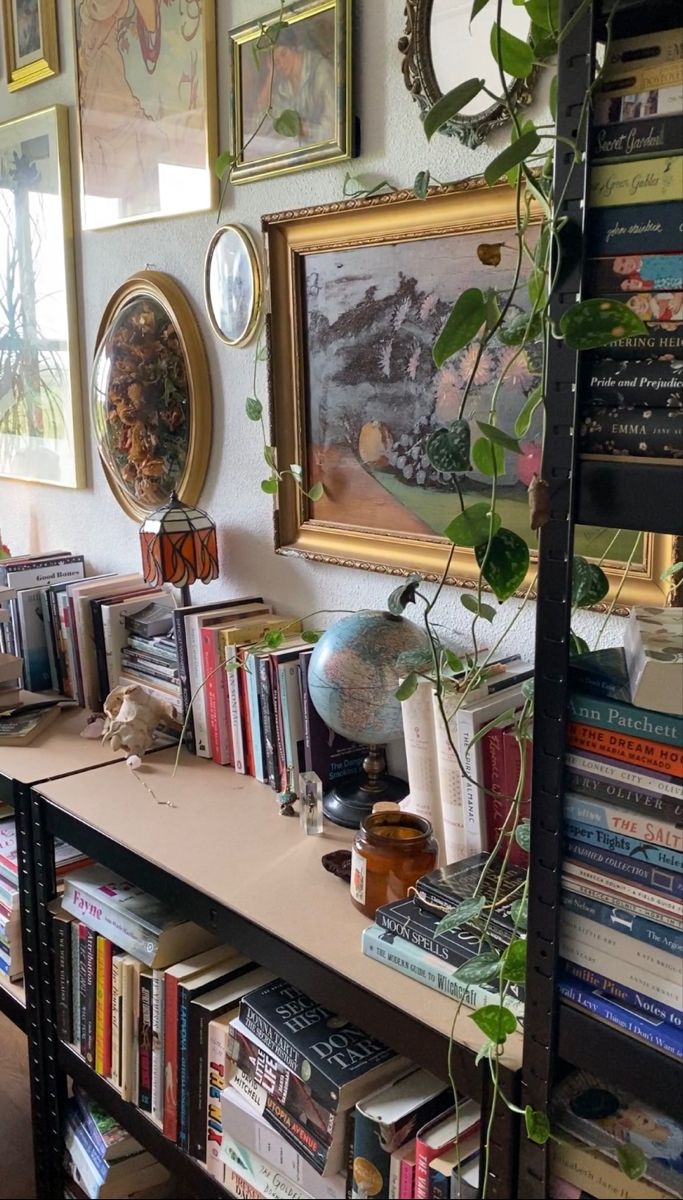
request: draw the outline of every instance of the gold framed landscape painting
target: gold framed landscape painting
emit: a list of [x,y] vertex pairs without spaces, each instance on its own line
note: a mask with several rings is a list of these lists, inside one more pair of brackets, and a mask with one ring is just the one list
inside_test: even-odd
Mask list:
[[2,0],[7,88],[11,92],[22,88],[59,73],[59,66],[56,15],[56,0]]
[[78,322],[76,305],[67,110],[55,107],[0,125],[0,476],[76,488],[84,485]]
[[351,76],[351,0],[302,0],[230,31],[232,95],[233,164],[230,175],[231,182],[239,183],[348,159],[354,153]]
[[[279,463],[301,463],[305,491],[322,482],[325,495],[312,502],[286,477],[280,486],[276,530],[278,552],[399,575],[418,572],[430,579],[441,578],[451,546],[442,533],[459,510],[455,481],[431,466],[425,449],[429,433],[459,416],[460,401],[479,347],[474,342],[436,369],[431,346],[458,296],[468,287],[512,287],[516,259],[514,193],[505,183],[492,188],[473,178],[447,188],[435,189],[424,201],[407,192],[264,216],[271,278],[271,377],[274,436]],[[671,538],[578,526],[575,552],[603,562],[620,604],[663,602],[666,586],[659,577],[671,561]],[[464,415],[471,421],[488,419],[491,390],[504,365],[509,367],[497,402],[497,424],[510,435],[523,402],[540,381],[541,358],[494,341],[479,363]],[[529,529],[528,484],[540,468],[543,411],[539,408],[518,454],[506,453],[504,474],[498,479],[497,508],[505,525],[527,539],[533,560],[522,592],[534,582],[537,535]],[[450,567],[450,583],[471,587],[478,575],[473,550],[457,547]],[[491,482],[474,469],[458,479],[466,503],[488,498]],[[501,263],[495,268],[481,264],[476,249],[482,241],[501,244]],[[512,316],[523,313],[527,304],[524,269],[511,306]]]
[[217,181],[213,168],[216,152],[215,0],[80,0],[75,9],[82,218],[85,229],[101,228],[132,221],[206,211],[216,206]]

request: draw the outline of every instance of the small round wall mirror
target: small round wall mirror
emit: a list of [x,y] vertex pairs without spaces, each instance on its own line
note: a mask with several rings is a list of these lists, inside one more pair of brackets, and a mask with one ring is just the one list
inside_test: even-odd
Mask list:
[[[497,66],[491,54],[490,41],[497,6],[483,9],[470,24],[472,0],[406,0],[406,30],[398,45],[403,58],[402,69],[406,86],[420,106],[423,117],[441,97],[467,78],[482,78],[489,91],[501,95],[501,84]],[[492,104],[483,92],[442,128],[442,132],[457,137],[467,146],[476,147],[496,128],[506,123],[508,119],[502,104]],[[505,29],[522,40],[528,39],[530,23],[525,7],[516,5],[506,6]],[[507,77],[508,88],[518,103],[530,103],[532,77],[524,81]]]
[[244,345],[253,335],[260,315],[262,287],[258,253],[252,237],[244,227],[237,225],[226,225],[217,230],[208,247],[205,265],[205,298],[208,315],[216,335],[230,346]]

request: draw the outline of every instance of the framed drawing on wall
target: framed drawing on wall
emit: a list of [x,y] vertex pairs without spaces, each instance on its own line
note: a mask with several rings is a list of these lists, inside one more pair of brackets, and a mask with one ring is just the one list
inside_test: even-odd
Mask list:
[[6,78],[8,90],[12,92],[57,74],[59,69],[56,15],[56,0],[2,0],[2,9],[4,30]]
[[239,183],[348,159],[354,153],[351,81],[351,0],[299,0],[268,16],[231,30],[233,164],[229,180]]
[[215,206],[218,184],[213,168],[216,152],[215,0],[109,0],[84,0],[76,6],[75,20],[81,172],[82,217],[84,229],[101,228],[129,221],[205,211]]
[[67,110],[52,108],[0,125],[0,476],[75,488],[84,486],[78,321],[76,305]]
[[[489,189],[477,178],[431,192],[423,202],[410,191],[263,217],[271,280],[271,378],[275,444],[279,463],[301,463],[304,491],[322,482],[325,495],[312,502],[286,476],[280,486],[276,539],[279,552],[400,575],[417,571],[431,579],[441,578],[451,546],[442,533],[459,510],[458,487],[466,504],[488,498],[491,483],[476,469],[456,479],[432,467],[425,448],[431,432],[459,417],[460,402],[478,350],[476,340],[436,369],[431,347],[458,296],[467,288],[512,287],[516,262],[514,192],[505,183]],[[658,577],[671,560],[671,539],[623,532],[578,527],[575,552],[603,561],[615,592],[630,558],[629,579],[620,592],[620,603],[657,602],[665,590]],[[539,382],[540,358],[494,339],[480,360],[463,416],[488,421],[492,389],[503,368],[508,368],[497,400],[497,425],[510,434],[523,403]],[[522,456],[506,452],[504,472],[497,481],[497,508],[506,526],[528,540],[533,561],[523,591],[534,583],[536,535],[530,531],[527,488],[541,461],[542,419],[540,408],[522,443]],[[470,586],[478,576],[473,550],[458,547],[451,559],[450,582]],[[479,243],[500,243],[503,254],[494,274],[477,256]],[[525,265],[510,308],[511,317],[526,311]]]

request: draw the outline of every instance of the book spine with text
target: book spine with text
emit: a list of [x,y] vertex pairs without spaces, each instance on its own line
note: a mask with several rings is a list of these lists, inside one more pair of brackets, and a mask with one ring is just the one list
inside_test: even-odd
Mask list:
[[678,812],[683,816],[683,798],[680,781],[670,773],[655,771],[651,768],[640,766],[632,766],[628,763],[615,761],[594,753],[577,751],[570,748],[565,753],[565,765],[579,772],[600,778],[601,780],[676,801],[679,805]]
[[[174,632],[178,658],[178,671],[181,694],[183,717],[185,718],[190,711],[191,699],[189,672],[187,637],[184,616],[180,610],[173,610]],[[194,712],[191,712],[187,722],[186,737],[186,745],[191,752],[195,753]]]
[[647,161],[625,162],[593,165],[590,174],[590,186],[588,203],[591,209],[629,205],[650,205],[673,200],[680,201],[683,196],[683,160],[672,156],[649,157]]
[[633,881],[643,887],[651,889],[661,895],[675,899],[679,907],[683,898],[683,877],[674,873],[607,850],[578,841],[565,835],[563,844],[565,852],[569,858],[579,862],[589,864],[592,868],[611,876]]
[[683,857],[680,852],[652,842],[646,842],[641,839],[633,838],[622,833],[601,828],[593,824],[585,824],[565,817],[564,828],[568,836],[578,841],[597,846],[644,863],[680,874],[683,870]]
[[683,821],[683,798],[680,802],[671,797],[659,795],[654,791],[649,792],[623,784],[611,782],[595,774],[572,768],[566,766],[565,775],[568,791],[575,795],[575,799],[585,799],[599,805],[615,806],[627,811],[627,817],[642,822],[638,828],[659,823],[672,826]]
[[81,926],[78,921],[74,920],[71,927],[71,962],[72,984],[71,988],[72,994],[72,1044],[80,1053],[80,1039],[81,1035],[80,1020],[80,958]]
[[683,988],[683,973],[680,957],[631,937],[625,933],[593,921],[584,915],[563,907],[561,914],[561,929],[563,935],[591,947],[598,955],[603,954],[619,959],[622,964],[632,967],[646,978],[651,975],[679,989]]
[[[466,852],[466,843],[463,795],[463,778],[459,763],[450,743],[446,727],[435,690],[430,683],[430,701],[432,705],[438,779],[438,790],[434,796],[440,796],[441,812],[444,834],[444,863],[457,861],[464,857]],[[455,741],[455,721],[450,723],[451,736]]]
[[256,1111],[266,1123],[270,1126],[311,1165],[322,1174],[331,1174],[341,1169],[343,1154],[343,1142],[333,1149],[308,1126],[302,1123],[273,1096],[268,1093],[241,1069],[231,1071],[230,1086],[244,1098]]
[[71,953],[72,949],[72,922],[70,918],[66,918],[58,915],[53,918],[53,924],[55,948],[57,1027],[58,1037],[66,1043],[71,1043],[73,1039],[73,1010]]
[[152,1032],[153,1028],[152,1013],[152,972],[148,970],[142,970],[139,975],[138,1064],[138,1106],[143,1112],[151,1113],[152,1103]]
[[440,772],[436,748],[435,716],[432,696],[433,686],[430,680],[419,680],[416,688],[412,695],[401,704],[408,780],[412,811],[430,820],[439,849],[439,863],[450,861],[445,853],[443,820],[439,778]]
[[609,929],[622,933],[658,950],[683,958],[683,934],[667,925],[641,916],[627,909],[606,904],[584,895],[565,889],[562,894],[562,903],[563,907]]
[[190,995],[181,983],[178,996],[177,1061],[178,1095],[177,1136],[176,1140],[178,1145],[182,1150],[187,1151],[189,1147],[189,1101],[190,1075],[194,1068],[189,1059],[189,1039]]
[[154,969],[152,973],[152,1091],[151,1114],[154,1121],[161,1127],[163,1126],[164,1081],[163,1077],[164,1065],[163,1040],[164,1036],[164,972],[160,969]]
[[80,1052],[90,1066],[94,1067],[96,985],[96,933],[81,923],[80,930],[80,965],[79,974],[80,996]]
[[[502,729],[504,776],[503,791],[505,799],[500,830],[504,826],[507,833],[511,835],[513,827],[513,819],[508,816],[519,785],[522,768],[522,758],[519,745],[512,729]],[[530,740],[525,742],[524,775],[517,817],[517,826],[530,817],[531,795],[532,748]],[[512,843],[507,859],[508,865],[517,866],[526,869],[529,858],[528,854],[512,836]],[[501,845],[501,854],[506,852],[506,841]]]
[[[582,416],[579,429],[579,449],[582,454],[592,454],[616,456],[676,459],[683,457],[681,446],[681,434],[683,430],[683,410],[679,409],[612,407],[591,407]],[[587,719],[575,714],[570,705],[570,710],[575,719]]]
[[645,120],[641,119],[620,121],[608,126],[593,127],[591,137],[591,161],[596,163],[631,160],[665,154],[680,152],[681,146],[680,118],[675,115],[664,115]]
[[226,706],[222,685],[225,678],[225,671],[221,669],[221,663],[219,653],[219,631],[211,627],[201,629],[201,641],[203,676],[206,682],[204,688],[206,699],[210,747],[212,759],[220,765],[230,765],[231,761],[228,733],[229,712]]
[[163,1041],[164,1073],[163,1134],[173,1142],[177,1140],[178,1104],[178,1026],[179,984],[176,976],[166,973],[164,977],[164,1037]]
[[120,1061],[121,1057],[121,1015],[122,993],[122,981],[121,974],[124,955],[119,953],[112,957],[112,1002],[111,1025],[111,1068],[110,1077],[112,1084],[115,1088],[120,1089],[121,1077]]
[[683,1037],[680,1032],[666,1023],[652,1020],[615,1001],[603,997],[588,985],[576,980],[561,976],[557,986],[562,997],[600,1019],[647,1043],[683,1062]]
[[639,991],[621,984],[600,973],[562,958],[561,965],[566,975],[573,979],[577,979],[590,987],[603,992],[609,997],[625,1004],[636,1011],[642,1012],[645,1016],[668,1024],[679,1030],[683,1029],[683,1018],[680,1007],[673,1008]]
[[[225,1171],[224,1161],[221,1157],[222,1133],[222,1118],[221,1095],[227,1083],[226,1074],[226,1063],[228,1055],[228,1042],[229,1028],[218,1020],[209,1022],[207,1051],[208,1059],[206,1105],[206,1165],[210,1174],[222,1183],[224,1179]],[[192,1149],[196,1157],[196,1148]]]
[[[583,1200],[587,1196],[599,1195],[607,1200],[670,1200],[670,1193],[658,1185],[643,1177],[632,1181],[615,1161],[611,1160],[594,1148],[569,1138],[563,1138],[551,1143],[551,1177],[550,1196],[561,1200]],[[562,1181],[562,1188],[557,1187]]]
[[645,969],[606,953],[599,946],[579,939],[572,933],[567,931],[562,926],[560,940],[560,954],[562,958],[610,979],[616,983],[640,992],[654,1000],[673,1008],[680,1007],[680,977],[675,981],[669,981],[650,973]]
[[242,670],[238,665],[238,646],[225,643],[224,650],[229,706],[231,737],[233,752],[233,767],[240,774],[246,774],[246,755],[243,719],[241,704],[239,676]]
[[455,742],[464,771],[461,776],[463,822],[464,826],[465,850],[468,855],[480,853],[484,848],[486,833],[485,796],[483,789],[484,768],[481,741],[472,745],[473,739],[478,730],[478,725],[475,714],[462,707],[455,713]]
[[275,790],[279,790],[280,771],[277,755],[277,742],[270,673],[270,663],[267,655],[260,655],[255,659],[258,675],[259,697],[261,709],[262,727],[267,775],[270,786]]
[[96,969],[96,1012],[95,1035],[95,1071],[104,1078],[109,1076],[111,1069],[111,1017],[112,995],[112,965],[113,947],[111,942],[101,935],[97,935],[96,945],[97,964]]
[[683,747],[675,747],[651,740],[618,733],[571,720],[568,725],[568,743],[570,747],[625,762],[634,766],[643,766],[654,771],[683,779]]
[[257,656],[251,651],[245,656],[246,685],[254,758],[255,776],[257,780],[264,783],[268,782],[263,741],[262,722],[260,707],[256,663]]
[[[362,936],[362,952],[367,956],[381,962],[409,977],[416,979],[436,991],[473,1008],[498,1003],[499,995],[495,988],[480,984],[463,984],[454,978],[454,972],[445,968],[443,963],[416,946],[402,939],[387,939],[385,931],[377,924],[364,929]],[[524,1006],[522,1002],[508,995],[505,1003],[519,1018],[523,1017]]]
[[[660,203],[643,206],[623,206],[592,209],[587,217],[585,237],[586,250],[589,257],[613,255],[641,255],[666,252],[677,244],[680,219],[680,201],[671,200]],[[645,345],[642,357],[648,357],[648,349]]]
[[568,698],[568,712],[573,720],[621,733],[633,734],[637,737],[645,737],[655,741],[677,747],[683,743],[683,717],[656,713],[615,700],[585,694],[572,689]]
[[607,875],[595,869],[566,858],[563,862],[563,875],[566,886],[580,891],[587,886],[592,889],[591,894],[604,902],[612,902],[655,920],[665,921],[677,929],[683,929],[683,910],[680,906],[676,909],[675,902],[653,891],[638,887],[631,882],[626,888],[620,879]]

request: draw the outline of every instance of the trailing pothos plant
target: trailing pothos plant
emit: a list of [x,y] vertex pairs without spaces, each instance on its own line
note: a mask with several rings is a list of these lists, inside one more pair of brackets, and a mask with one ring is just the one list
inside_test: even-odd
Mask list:
[[[552,168],[555,145],[559,140],[581,163],[581,145],[597,80],[583,101],[576,141],[556,135],[557,78],[554,73],[549,87],[551,122],[540,124],[526,116],[508,86],[508,78],[525,79],[533,70],[550,71],[570,26],[560,27],[559,0],[472,0],[470,22],[485,9],[494,12],[490,48],[500,79],[499,95],[478,78],[467,79],[443,96],[425,116],[424,129],[428,139],[480,94],[505,107],[510,123],[510,142],[488,165],[483,175],[489,187],[506,177],[515,197],[515,224],[509,244],[481,243],[477,248],[478,261],[492,271],[490,288],[467,287],[457,299],[434,344],[433,359],[437,369],[469,347],[472,366],[462,391],[457,419],[432,430],[425,449],[432,466],[452,479],[455,512],[444,533],[452,547],[440,582],[431,590],[418,575],[411,576],[392,592],[387,605],[396,615],[417,604],[429,639],[429,652],[406,655],[400,665],[404,677],[396,696],[403,702],[412,695],[422,677],[433,681],[448,741],[464,776],[469,778],[451,734],[451,722],[458,708],[480,686],[533,589],[533,580],[504,630],[487,652],[482,654],[483,632],[497,614],[489,593],[501,604],[520,593],[530,566],[528,541],[503,524],[497,489],[507,454],[522,455],[521,440],[544,405],[543,381],[521,402],[511,435],[500,427],[498,401],[505,381],[522,355],[532,353],[544,380],[548,345],[555,338],[580,351],[605,346],[620,338],[645,333],[645,325],[625,304],[599,298],[575,303],[555,326],[551,317],[550,300],[563,256],[563,195],[553,194]],[[527,755],[533,720],[533,686],[524,685],[521,710],[510,709],[478,733],[479,739],[495,724],[510,723],[520,750],[520,771],[505,824],[486,860],[473,893],[440,921],[438,934],[464,925],[478,936],[478,952],[454,973],[462,984],[496,983],[490,1002],[469,1014],[483,1036],[476,1060],[487,1064],[493,1087],[485,1141],[482,1194],[486,1195],[491,1134],[498,1104],[514,1107],[499,1087],[500,1065],[506,1042],[520,1026],[507,1000],[512,986],[525,983],[528,873],[511,894],[504,885],[513,843],[529,851],[530,824],[521,817]],[[457,654],[444,643],[435,613],[448,577],[455,548],[471,547],[477,564],[476,587],[459,598],[470,619],[468,650]],[[577,556],[572,561],[572,611],[598,604],[608,593],[608,581],[600,565]],[[253,394],[246,402],[247,417],[261,426],[269,475],[260,485],[265,492],[276,493],[283,474],[291,474],[297,487],[303,488],[301,468],[295,464],[281,472],[263,424],[263,406],[256,393],[257,367],[265,352],[261,344],[256,351]],[[470,419],[467,407],[484,354],[494,340],[512,350],[491,382],[486,419]],[[535,475],[529,487],[531,530],[539,530],[548,520],[548,485]],[[520,1108],[529,1138],[542,1145],[552,1136],[547,1113]],[[507,31],[504,12],[512,5],[525,8],[531,22],[526,43]],[[509,943],[502,951],[490,932],[495,912],[509,905],[513,922]],[[466,503],[463,484],[474,469],[491,481],[488,499]],[[634,1179],[643,1173],[645,1161],[633,1147],[625,1147],[621,1167]],[[256,51],[273,53],[282,19],[264,28]],[[496,268],[509,253],[513,255],[513,285],[503,288],[496,285]],[[417,198],[428,199],[431,181],[428,171],[420,171],[413,184]],[[222,155],[217,169],[228,178],[234,159]],[[571,26],[590,9],[592,0],[582,0]],[[589,647],[572,631],[572,653]],[[450,1038],[448,1070],[457,1104]],[[519,315],[521,288],[527,291],[528,309]],[[285,634],[272,631],[267,644],[276,644]],[[319,483],[310,498],[318,499],[323,488]]]

